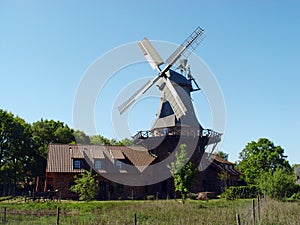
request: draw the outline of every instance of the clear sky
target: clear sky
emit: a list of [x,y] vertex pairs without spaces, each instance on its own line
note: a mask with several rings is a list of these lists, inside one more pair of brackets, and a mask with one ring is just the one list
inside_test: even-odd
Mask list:
[[[74,97],[79,84],[89,66],[99,57],[117,46],[138,41],[146,36],[150,39],[168,41],[179,44],[199,25],[206,30],[207,36],[195,52],[212,70],[222,90],[225,101],[227,124],[221,149],[229,154],[229,159],[236,162],[239,153],[248,142],[264,136],[284,148],[291,164],[300,162],[300,157],[298,140],[299,136],[300,94],[299,90],[300,80],[300,1],[150,1],[36,1],[32,0],[22,1],[6,1],[0,0],[0,25],[1,29],[0,42],[0,108],[10,111],[31,123],[42,118],[60,120],[73,127],[72,114]],[[95,119],[98,132],[102,135],[111,138],[115,137],[111,128],[109,112],[101,114],[107,110],[98,104],[95,110],[96,114]],[[148,129],[144,126],[156,116],[146,113],[141,117],[131,119],[133,134],[138,129]],[[204,114],[210,113],[197,107],[202,125],[209,128],[210,123]],[[145,64],[145,73],[150,76],[154,75]],[[157,106],[153,105],[149,111],[155,114]]]

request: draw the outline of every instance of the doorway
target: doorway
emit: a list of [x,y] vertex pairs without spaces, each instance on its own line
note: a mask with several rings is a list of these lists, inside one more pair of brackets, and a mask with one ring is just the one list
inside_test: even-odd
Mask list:
[[99,200],[105,200],[107,199],[106,192],[106,182],[104,181],[100,181],[99,184]]

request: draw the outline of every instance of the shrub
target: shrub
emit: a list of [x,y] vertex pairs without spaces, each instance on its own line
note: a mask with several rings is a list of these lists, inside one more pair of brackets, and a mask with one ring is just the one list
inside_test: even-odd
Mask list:
[[227,199],[232,200],[237,199],[254,198],[258,196],[259,190],[257,186],[253,185],[248,185],[250,186],[232,186],[227,189],[222,195],[222,197],[224,197]]
[[74,179],[75,185],[71,186],[70,189],[72,191],[78,194],[79,194],[79,200],[89,201],[95,198],[96,194],[98,191],[98,183],[95,178],[97,176],[92,174],[92,171],[90,171],[84,170],[81,174],[77,175],[74,176],[75,180]]
[[298,193],[294,193],[291,197],[292,200],[300,200],[300,192],[296,192]]
[[262,192],[267,194],[270,198],[281,200],[286,197],[291,197],[297,188],[296,184],[295,183],[295,179],[294,174],[291,173],[281,168],[277,168],[274,172],[272,171],[267,172],[261,175],[261,176],[258,182],[259,184],[260,189]]

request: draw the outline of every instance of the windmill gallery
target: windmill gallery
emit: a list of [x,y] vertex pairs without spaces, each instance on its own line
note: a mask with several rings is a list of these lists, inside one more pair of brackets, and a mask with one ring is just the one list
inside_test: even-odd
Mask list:
[[201,89],[192,75],[190,67],[187,63],[188,56],[199,44],[205,36],[204,30],[198,26],[165,62],[146,37],[137,44],[153,70],[157,70],[158,74],[143,86],[130,98],[118,107],[120,114],[124,112],[143,94],[153,85],[157,85],[162,94],[156,118],[151,130],[138,132],[133,138],[134,146],[106,146],[84,145],[49,145],[46,173],[45,179],[37,183],[36,191],[59,190],[61,198],[77,198],[76,194],[72,193],[69,189],[74,183],[74,175],[80,173],[85,169],[92,168],[94,172],[98,174],[99,184],[99,190],[98,199],[143,199],[147,196],[152,195],[160,198],[175,197],[173,180],[169,164],[175,160],[174,154],[179,148],[181,144],[185,144],[189,160],[199,169],[191,192],[195,193],[202,192],[209,192],[220,193],[224,184],[218,177],[218,173],[225,171],[230,175],[227,185],[237,185],[241,173],[235,169],[234,164],[225,160],[220,157],[205,151],[209,145],[213,150],[221,140],[221,133],[208,129],[204,129],[198,121],[191,98],[191,93]]

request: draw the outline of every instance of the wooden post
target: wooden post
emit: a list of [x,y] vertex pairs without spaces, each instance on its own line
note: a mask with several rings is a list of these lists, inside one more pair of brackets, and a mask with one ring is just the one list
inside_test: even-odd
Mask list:
[[137,225],[137,217],[135,212],[134,217],[134,225]]
[[260,224],[260,209],[261,211],[260,202],[260,196],[259,194],[257,198],[257,202],[258,216],[258,224]]
[[239,214],[236,214],[236,221],[237,225],[241,225],[240,218]]
[[255,199],[252,199],[252,211],[253,225],[255,225],[256,221],[255,214]]
[[8,208],[4,207],[3,214],[3,224],[6,224],[6,217],[7,209]]
[[133,201],[134,199],[134,191],[132,187],[132,196],[131,197]]
[[60,209],[61,208],[57,207],[57,211],[56,220],[56,225],[59,225]]

